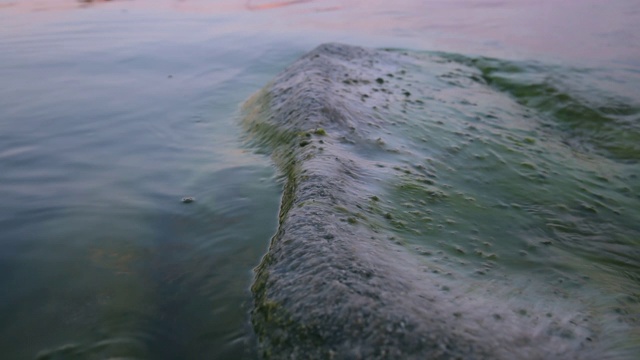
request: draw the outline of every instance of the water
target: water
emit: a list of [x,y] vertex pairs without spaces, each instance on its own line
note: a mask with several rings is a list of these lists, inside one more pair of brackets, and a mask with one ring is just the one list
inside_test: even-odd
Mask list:
[[[485,255],[499,257],[499,271],[530,272],[568,293],[586,287],[607,307],[615,307],[625,323],[638,322],[640,210],[639,126],[640,100],[640,6],[634,1],[504,1],[414,1],[388,2],[288,1],[54,1],[0,1],[0,283],[0,351],[7,359],[85,359],[111,357],[217,359],[256,358],[255,339],[249,323],[251,269],[259,263],[276,228],[281,183],[269,159],[244,146],[238,121],[240,104],[296,58],[322,42],[337,41],[369,46],[437,51],[465,68],[451,74],[451,83],[463,84],[474,76],[505,96],[490,105],[484,95],[451,90],[442,100],[466,98],[482,107],[480,112],[444,106],[436,111],[443,124],[419,117],[423,109],[411,108],[406,118],[406,141],[388,145],[412,150],[394,161],[406,163],[405,180],[384,190],[397,195],[386,211],[401,215],[396,230],[418,254],[436,254],[443,267],[455,265],[460,254],[482,253],[464,267],[471,277],[481,275]],[[415,185],[415,165],[437,174],[448,200],[430,204],[431,216],[411,202],[427,201],[435,194]],[[454,238],[450,243],[433,242],[441,233]],[[436,130],[441,136],[421,145],[424,137]],[[181,203],[184,196],[195,196],[194,204]],[[470,235],[478,237],[477,244],[466,242]]]

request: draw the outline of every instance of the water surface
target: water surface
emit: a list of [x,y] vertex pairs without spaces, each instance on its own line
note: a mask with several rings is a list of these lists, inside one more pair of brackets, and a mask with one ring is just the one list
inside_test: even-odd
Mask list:
[[[482,108],[480,112],[449,107],[430,109],[428,120],[418,105],[406,118],[406,143],[390,144],[413,152],[396,161],[438,171],[439,183],[448,185],[448,201],[429,204],[430,216],[411,202],[429,201],[410,174],[398,185],[395,210],[406,215],[404,229],[396,229],[418,253],[474,254],[468,239],[481,233],[496,250],[481,249],[482,254],[495,254],[511,268],[538,272],[569,293],[588,276],[602,292],[608,292],[628,322],[638,321],[639,183],[640,6],[634,1],[439,1],[245,1],[54,1],[0,1],[0,199],[0,351],[6,359],[107,357],[220,359],[256,358],[255,343],[248,319],[252,268],[258,264],[276,227],[281,184],[269,159],[242,144],[238,106],[300,55],[326,41],[437,52],[476,70],[452,75],[452,82],[479,78],[514,103],[485,103],[481,92],[468,99]],[[480,259],[465,267],[473,277],[483,265]],[[422,147],[422,134],[441,134]],[[455,237],[452,243],[437,243],[442,234]],[[515,104],[529,110],[531,118],[523,117]],[[194,204],[181,203],[184,196],[195,196]],[[493,111],[493,115],[479,122],[476,117]],[[432,219],[412,226],[414,220],[426,217]],[[441,100],[462,96],[454,91]]]

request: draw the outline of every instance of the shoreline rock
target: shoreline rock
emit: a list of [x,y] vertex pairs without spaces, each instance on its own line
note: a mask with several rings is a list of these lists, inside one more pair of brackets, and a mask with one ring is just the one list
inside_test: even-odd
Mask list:
[[381,110],[412,95],[402,87],[408,83],[395,73],[404,75],[417,59],[397,52],[372,50],[339,44],[326,44],[320,46],[292,64],[245,104],[243,124],[253,145],[269,152],[285,179],[278,229],[262,262],[256,269],[252,323],[258,336],[263,358],[271,359],[603,359],[605,349],[596,342],[600,334],[594,326],[573,320],[581,314],[551,319],[544,315],[545,310],[533,308],[525,310],[496,296],[453,285],[442,286],[443,278],[394,241],[394,236],[382,224],[393,216],[376,206],[385,197],[376,189],[376,181],[386,175],[362,149],[387,146],[380,138],[394,122]]

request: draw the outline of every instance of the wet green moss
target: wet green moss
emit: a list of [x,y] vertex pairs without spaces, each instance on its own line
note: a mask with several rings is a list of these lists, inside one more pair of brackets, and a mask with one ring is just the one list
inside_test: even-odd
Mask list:
[[290,144],[297,135],[295,131],[288,130],[269,121],[272,116],[269,105],[271,98],[266,88],[257,93],[248,100],[242,107],[243,115],[241,124],[247,133],[246,139],[252,145],[256,146],[267,153],[272,153],[277,147]]
[[[580,159],[566,158],[556,154],[565,144],[554,144],[552,139],[544,137],[545,144],[557,145],[552,153],[534,140],[537,131],[497,128],[495,134],[483,133],[481,137],[470,138],[469,133],[461,133],[450,142],[445,139],[449,133],[425,132],[417,125],[408,129],[427,144],[429,153],[420,153],[421,149],[405,142],[407,150],[393,155],[385,153],[385,166],[396,170],[387,186],[388,191],[372,196],[361,194],[362,211],[371,216],[368,221],[350,202],[346,207],[337,207],[342,222],[339,226],[360,223],[359,228],[379,226],[384,230],[406,238],[413,243],[428,243],[435,249],[427,254],[442,250],[445,255],[432,256],[445,267],[463,259],[467,265],[466,271],[473,276],[491,274],[488,268],[478,265],[487,263],[507,270],[532,269],[538,260],[554,249],[571,248],[572,241],[578,236],[587,239],[605,232],[606,228],[598,224],[599,217],[609,220],[607,207],[612,204],[604,199],[594,202],[593,188],[578,189],[570,179],[583,178],[586,171],[575,169],[584,168]],[[280,139],[266,141],[282,153],[281,169],[292,184],[287,186],[281,210],[286,214],[297,182],[309,180],[296,175],[295,161],[304,160],[287,154],[311,153],[310,149],[300,150],[301,142],[316,142],[314,146],[323,140],[314,136],[325,136],[319,129],[293,134],[285,132],[275,135]],[[265,298],[260,310],[269,321],[282,327],[264,328],[261,333],[304,331],[307,327],[281,312],[277,302]],[[525,241],[519,237],[529,229],[538,229],[555,242],[553,246],[540,246],[537,251],[521,252],[526,257],[520,258],[517,250],[522,249]],[[486,123],[473,128],[475,134],[486,130],[493,119],[508,120],[510,115],[496,111],[497,116],[486,116]],[[422,161],[411,157],[410,152],[436,159],[425,168],[414,168],[411,164]],[[627,199],[634,189],[611,176],[611,181],[619,188],[626,188]],[[525,179],[551,177],[550,182],[543,187]],[[355,130],[345,142],[358,146],[359,140]],[[460,125],[451,119],[440,123],[439,129]],[[397,139],[390,133],[384,139],[396,147]],[[452,145],[453,152],[439,155],[437,150],[445,148]],[[405,122],[392,120],[396,128],[409,127]],[[621,196],[615,206],[621,209],[627,204]],[[439,177],[427,179],[426,172],[437,173]],[[573,170],[565,170],[564,166],[573,167],[573,161],[577,164]],[[335,139],[343,135],[340,130],[336,129]],[[417,119],[435,123],[440,119]],[[621,264],[629,260],[621,253]],[[581,205],[581,201],[592,206],[588,209]],[[416,89],[414,98],[423,95]],[[492,241],[495,245],[489,250],[490,244],[486,240]],[[257,279],[255,289],[262,287]],[[442,144],[436,137],[442,134]],[[604,170],[608,164],[600,163]],[[553,205],[561,202],[569,205]],[[480,155],[474,160],[472,154]]]
[[350,214],[350,212],[346,207],[340,206],[335,206],[334,209],[339,212],[345,214]]
[[426,200],[430,200],[432,202],[442,201],[449,196],[448,193],[442,190],[437,187],[427,183],[423,183],[416,181],[406,181],[401,183],[398,187],[399,191],[408,195],[414,198]]
[[521,165],[520,166],[526,169],[532,170],[536,170],[536,166],[532,163],[528,162],[523,162],[519,164]]

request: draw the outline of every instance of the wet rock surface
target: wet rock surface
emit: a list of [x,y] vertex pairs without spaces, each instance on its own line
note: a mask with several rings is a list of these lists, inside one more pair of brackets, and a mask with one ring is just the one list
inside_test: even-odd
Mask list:
[[[244,105],[244,124],[252,144],[270,153],[285,179],[278,229],[257,271],[252,289],[255,303],[251,318],[264,358],[289,359],[600,359],[605,349],[597,343],[602,332],[575,303],[566,305],[574,311],[562,316],[551,316],[545,306],[509,300],[492,291],[494,284],[483,290],[483,282],[466,281],[463,275],[450,272],[415,256],[403,247],[392,228],[405,225],[383,206],[386,194],[380,189],[389,175],[383,159],[403,149],[388,128],[396,125],[391,112],[402,112],[403,106],[424,106],[424,100],[415,97],[421,84],[406,80],[412,68],[424,65],[424,59],[393,51],[379,51],[337,44],[326,44],[318,47],[291,65]],[[418,173],[421,184],[429,189],[436,175],[423,167],[405,173]],[[425,200],[435,202],[447,195],[438,190],[428,190]],[[458,252],[462,257],[466,253],[458,246]]]

